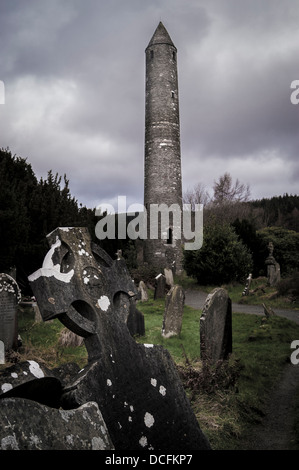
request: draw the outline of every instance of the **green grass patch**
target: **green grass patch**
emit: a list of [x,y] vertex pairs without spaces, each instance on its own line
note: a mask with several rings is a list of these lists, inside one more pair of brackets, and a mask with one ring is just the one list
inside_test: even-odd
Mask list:
[[253,279],[250,287],[250,291],[249,295],[241,296],[245,286],[238,284],[232,284],[223,286],[228,292],[232,302],[250,305],[261,305],[264,303],[268,306],[275,310],[275,308],[299,310],[299,300],[292,300],[286,296],[279,296],[276,288],[267,285],[267,278],[263,277],[259,277],[261,278]]
[[79,347],[72,347],[70,346],[64,347],[59,344],[59,338],[61,333],[64,328],[63,324],[57,319],[46,322],[35,322],[33,309],[26,307],[24,308],[19,308],[18,317],[18,328],[22,341],[22,346],[19,351],[21,360],[32,359],[38,360],[46,364],[49,368],[53,368],[63,363],[71,362],[75,362],[81,367],[87,364],[88,358],[87,352],[84,343]]

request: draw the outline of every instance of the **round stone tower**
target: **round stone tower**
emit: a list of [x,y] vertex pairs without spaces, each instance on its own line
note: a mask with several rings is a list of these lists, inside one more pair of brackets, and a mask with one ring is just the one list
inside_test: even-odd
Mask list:
[[[145,148],[144,171],[144,203],[147,213],[147,223],[148,235],[145,244],[145,261],[158,267],[171,267],[175,265],[177,271],[182,270],[182,192],[181,169],[180,128],[177,61],[177,50],[163,24],[160,22],[145,51],[146,57],[146,90],[145,113]],[[160,209],[164,209],[163,216],[159,215],[158,224],[155,232],[155,216],[158,204]],[[169,214],[169,222],[166,218]],[[154,238],[158,231],[158,237]],[[174,213],[171,209],[175,209]]]

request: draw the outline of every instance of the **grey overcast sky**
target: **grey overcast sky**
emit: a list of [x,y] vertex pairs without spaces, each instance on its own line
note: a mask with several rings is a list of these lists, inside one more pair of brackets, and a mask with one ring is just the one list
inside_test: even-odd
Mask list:
[[242,183],[249,184],[252,199],[287,194],[298,194],[299,164],[299,106],[291,103],[291,82],[299,79],[299,0],[59,0],[0,0],[0,79],[5,85],[5,104],[0,104],[0,147],[9,147],[12,153],[28,160],[38,178],[46,178],[48,170],[68,177],[72,195],[82,204],[91,208],[108,201],[117,209],[117,196],[126,196],[128,204],[143,202],[145,50],[159,22],[163,22],[178,50],[178,59],[183,191],[201,181],[212,194],[213,182],[226,172]]

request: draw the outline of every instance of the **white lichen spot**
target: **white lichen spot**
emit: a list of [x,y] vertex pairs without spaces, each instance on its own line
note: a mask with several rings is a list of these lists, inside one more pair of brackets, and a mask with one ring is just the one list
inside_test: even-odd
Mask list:
[[153,378],[151,378],[151,385],[155,387],[156,387],[157,383],[157,380]]
[[144,436],[142,436],[139,441],[140,446],[142,447],[146,447],[147,445],[147,438]]
[[3,393],[5,393],[12,389],[13,388],[12,384],[8,383],[5,383],[1,385],[1,389]]
[[37,446],[42,443],[42,441],[37,435],[33,434],[32,433],[29,437],[29,439],[30,445],[35,446]]
[[115,363],[115,359],[114,361],[112,354],[110,354],[111,359],[112,363]]
[[159,389],[159,393],[164,396],[166,395],[166,388],[165,387],[161,385]]
[[109,379],[107,379],[107,386],[110,386],[108,387],[112,386],[112,381]]
[[66,438],[67,444],[72,445],[74,445],[74,437],[71,433],[71,435],[67,435]]
[[133,405],[130,405],[130,411],[133,412],[134,412],[134,408]]
[[110,305],[110,302],[108,297],[106,296],[101,296],[100,299],[98,299],[97,303],[100,308],[104,311],[107,311]]
[[29,360],[29,369],[32,374],[33,375],[37,378],[42,378],[44,377],[44,373],[37,362],[35,361]]
[[92,450],[105,450],[106,448],[104,440],[99,437],[93,437],[91,442]]
[[149,428],[152,427],[155,421],[153,416],[149,413],[147,411],[144,417],[144,421],[145,425]]
[[130,422],[132,422],[132,417],[130,415],[128,418],[129,423]]
[[11,375],[12,378],[18,378],[18,374],[14,372],[12,372]]
[[11,435],[10,435],[1,439],[1,443],[0,448],[2,450],[19,450],[18,444],[15,436]]
[[147,348],[152,348],[155,346],[152,344],[144,344],[144,347]]

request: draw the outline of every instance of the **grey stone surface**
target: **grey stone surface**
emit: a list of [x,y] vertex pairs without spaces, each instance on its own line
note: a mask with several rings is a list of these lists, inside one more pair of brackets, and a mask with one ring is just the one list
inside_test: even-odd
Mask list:
[[181,332],[183,316],[185,295],[182,287],[178,285],[174,285],[166,295],[164,316],[163,320],[162,331],[162,336],[166,338],[179,335]]
[[[8,397],[18,397],[27,398],[49,406],[55,407],[60,405],[60,401],[62,390],[61,380],[50,370],[42,364],[32,360],[29,360],[24,362],[18,363],[4,369],[0,373],[0,399]],[[0,400],[0,407],[2,402]]]
[[89,363],[65,389],[61,400],[64,409],[73,409],[91,401],[97,402],[105,421],[115,448],[121,450],[197,450],[210,448],[208,441],[202,432],[186,396],[175,366],[168,352],[159,346],[137,344],[129,330],[130,302],[135,299],[134,288],[123,260],[112,261],[105,252],[92,247],[87,231],[79,228],[60,229],[55,230],[49,238],[50,248],[42,269],[30,276],[30,282],[44,320],[57,317],[73,331],[83,336],[89,357]]
[[17,283],[10,275],[4,273],[0,273],[0,340],[4,343],[6,351],[17,348],[18,342],[17,310],[17,306],[21,299],[21,293]]
[[125,345],[123,337],[120,345],[121,349],[115,347],[115,342],[108,344],[111,354],[107,357],[93,363],[83,370],[69,388],[65,388],[62,403],[64,408],[74,408],[89,401],[97,402],[104,418],[112,440],[117,450],[185,451],[198,450],[206,450],[210,448],[209,443],[200,428],[185,393],[176,369],[168,352],[160,346],[137,344],[127,336]]
[[202,359],[214,362],[227,359],[232,350],[232,312],[231,301],[226,290],[222,288],[216,288],[207,296],[200,320],[200,350]]
[[[145,148],[144,171],[144,204],[147,211],[149,230],[150,224],[150,204],[165,204],[169,207],[173,204],[177,204],[181,209],[182,203],[180,129],[179,100],[177,64],[177,50],[163,24],[160,22],[151,39],[145,51],[146,61],[146,86],[145,109]],[[176,261],[177,272],[182,269],[182,260],[181,239],[174,241],[168,236],[168,242],[161,238],[161,228],[159,224],[157,239],[151,239],[149,235],[145,243],[145,261],[158,268],[170,267],[173,261]],[[163,228],[168,231],[173,230],[176,223],[170,220],[169,226]]]
[[70,410],[54,409],[27,399],[21,398],[5,398],[0,401],[0,450],[113,450],[114,447],[99,409],[97,403],[86,403],[79,408],[74,410]]

